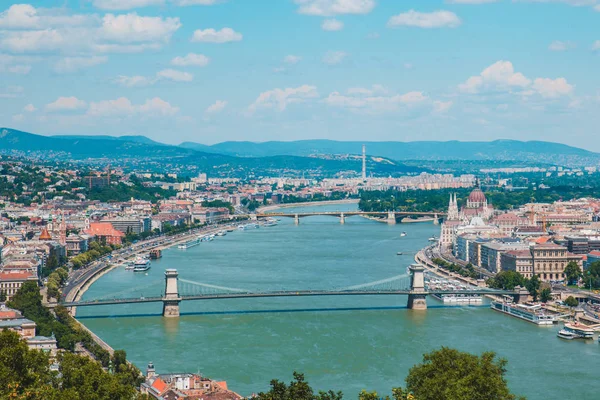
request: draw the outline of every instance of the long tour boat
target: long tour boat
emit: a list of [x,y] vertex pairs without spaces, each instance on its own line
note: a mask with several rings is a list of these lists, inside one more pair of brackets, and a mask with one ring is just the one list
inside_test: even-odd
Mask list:
[[518,304],[507,301],[491,301],[491,307],[492,309],[527,321],[539,325],[551,325],[555,323],[556,319],[553,315],[547,314],[543,312],[540,305],[526,305]]

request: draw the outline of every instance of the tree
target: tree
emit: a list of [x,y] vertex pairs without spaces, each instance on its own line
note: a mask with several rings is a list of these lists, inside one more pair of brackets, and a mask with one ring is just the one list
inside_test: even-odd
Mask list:
[[278,380],[273,380],[270,382],[271,390],[265,393],[261,392],[255,397],[260,400],[342,400],[342,392],[335,392],[331,391],[325,392],[321,392],[317,395],[315,395],[313,390],[305,380],[304,375],[296,372],[293,373],[294,380],[288,385]]
[[505,378],[507,360],[497,359],[495,352],[485,352],[480,356],[470,354],[453,349],[443,347],[440,349],[424,355],[422,363],[411,368],[406,379],[407,389],[418,400],[453,400],[457,399],[484,400],[492,399],[499,400],[512,400],[518,398],[510,393]]
[[568,296],[564,303],[566,305],[569,307],[575,307],[579,305],[579,303],[577,299],[576,299],[572,296]]
[[7,298],[6,294],[4,290],[0,290],[0,303],[4,303],[5,302]]
[[569,262],[565,268],[564,272],[566,276],[569,285],[570,284],[576,284],[582,274],[581,270],[579,266],[576,262],[572,261],[570,262]]
[[552,299],[551,289],[549,288],[545,288],[541,290],[539,298],[540,297],[540,302],[546,303]]
[[600,261],[597,261],[590,264],[587,269],[584,275],[584,287],[587,288],[596,288],[594,289],[600,288]]
[[513,290],[517,286],[524,286],[526,282],[524,277],[519,273],[515,271],[508,270],[506,271],[502,271],[495,275],[494,277],[487,280],[487,283],[489,287],[506,290]]
[[525,286],[533,298],[536,302],[539,294],[539,290],[541,283],[539,279],[538,275],[534,274],[529,280],[527,280],[526,279]]

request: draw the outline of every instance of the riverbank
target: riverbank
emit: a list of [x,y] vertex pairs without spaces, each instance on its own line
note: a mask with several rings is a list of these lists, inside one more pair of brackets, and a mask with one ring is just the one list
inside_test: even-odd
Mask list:
[[342,200],[314,201],[315,202],[288,203],[272,205],[261,207],[256,210],[256,212],[262,213],[279,209],[286,208],[304,207],[319,206],[329,205],[344,204],[358,204],[359,199],[344,199]]

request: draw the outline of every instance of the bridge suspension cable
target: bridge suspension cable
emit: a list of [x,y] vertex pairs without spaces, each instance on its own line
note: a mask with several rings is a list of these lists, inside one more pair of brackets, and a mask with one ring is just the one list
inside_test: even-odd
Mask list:
[[355,290],[363,288],[368,287],[374,286],[391,282],[402,279],[409,279],[408,275],[404,274],[403,274],[380,280],[366,283],[347,287],[342,289],[343,290]]
[[149,288],[154,286],[163,285],[165,284],[162,282],[153,282],[153,283],[136,287],[132,288],[128,288],[124,290],[118,292],[110,293],[99,297],[95,299],[97,300],[108,299],[117,298],[117,296],[123,294],[130,293],[143,289]]
[[190,284],[209,288],[235,292],[249,292],[248,290],[236,288],[227,287],[214,285],[185,279],[179,278],[179,281],[182,282]]

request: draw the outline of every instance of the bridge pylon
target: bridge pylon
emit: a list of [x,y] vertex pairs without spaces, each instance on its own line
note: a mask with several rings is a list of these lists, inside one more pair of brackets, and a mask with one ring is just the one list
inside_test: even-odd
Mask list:
[[294,214],[294,221],[295,225],[299,225],[300,221],[299,216],[298,214]]
[[437,213],[434,214],[433,224],[435,225],[439,225],[439,218]]
[[341,213],[340,216],[340,222],[341,224],[345,224],[345,217],[344,213]]
[[163,298],[163,317],[180,317],[179,305],[181,301],[178,291],[178,273],[176,269],[167,269],[165,272],[165,294]]
[[426,300],[427,292],[425,291],[424,278],[424,267],[419,264],[412,264],[409,268],[411,275],[411,281],[410,292],[408,296],[408,300],[407,307],[414,310],[427,310],[427,305]]
[[392,211],[388,211],[387,216],[387,223],[390,224],[395,224],[397,223],[396,218],[396,214]]

